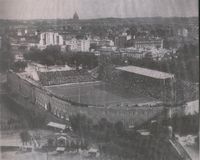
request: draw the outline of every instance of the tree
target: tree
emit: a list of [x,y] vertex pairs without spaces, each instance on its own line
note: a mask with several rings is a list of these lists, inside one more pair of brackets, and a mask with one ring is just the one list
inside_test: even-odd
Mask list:
[[11,68],[16,72],[20,72],[24,71],[24,70],[27,66],[27,62],[23,61],[17,61],[16,63],[15,61]]
[[24,132],[23,130],[20,134],[20,137],[23,144],[23,145],[28,143],[31,139],[31,137],[28,131],[26,129]]
[[85,135],[84,134],[89,132],[91,130],[92,126],[92,120],[88,118],[85,115],[79,114],[75,115],[73,115],[69,117],[69,120],[71,124],[71,126],[73,130],[74,131],[79,134],[81,135]]
[[54,140],[52,138],[48,138],[47,142],[49,147],[52,147],[53,145]]
[[43,59],[43,55],[41,50],[40,50],[36,47],[31,47],[29,51],[23,55],[25,59],[34,61],[38,62]]
[[119,135],[123,135],[124,131],[125,133],[125,128],[122,122],[120,120],[118,123],[117,121],[114,125],[114,129],[115,128],[117,134]]
[[0,50],[0,71],[3,72],[7,71],[10,67],[13,62],[14,58],[11,52],[11,47],[9,38],[5,35],[3,35],[2,38],[2,46]]

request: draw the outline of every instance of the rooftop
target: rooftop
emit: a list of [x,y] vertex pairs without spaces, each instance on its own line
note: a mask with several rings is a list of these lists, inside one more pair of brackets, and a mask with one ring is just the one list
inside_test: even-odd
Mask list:
[[43,67],[39,69],[37,69],[41,72],[49,72],[62,71],[66,71],[75,70],[67,65],[64,66],[57,66]]
[[66,128],[66,125],[58,123],[53,122],[49,122],[47,125],[47,126],[60,129],[63,130]]
[[123,71],[129,72],[131,73],[138,74],[144,76],[150,77],[152,78],[164,80],[165,79],[174,78],[174,75],[169,73],[159,71],[145,68],[134,66],[126,66],[122,67],[116,67],[116,69]]

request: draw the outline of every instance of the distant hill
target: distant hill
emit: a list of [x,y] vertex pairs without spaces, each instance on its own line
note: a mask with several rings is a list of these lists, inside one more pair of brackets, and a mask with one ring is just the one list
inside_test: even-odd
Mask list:
[[8,20],[0,19],[0,24],[17,24],[15,25],[22,24],[30,24],[43,23],[67,23],[65,22],[72,23],[105,23],[109,24],[109,23],[113,24],[117,23],[118,24],[126,24],[135,23],[158,24],[162,24],[169,23],[167,24],[176,23],[189,23],[191,24],[196,23],[194,24],[198,23],[198,17],[143,17],[125,18],[116,18],[110,17],[108,18],[89,19],[80,19],[80,20],[75,22],[71,19],[43,19],[25,20]]

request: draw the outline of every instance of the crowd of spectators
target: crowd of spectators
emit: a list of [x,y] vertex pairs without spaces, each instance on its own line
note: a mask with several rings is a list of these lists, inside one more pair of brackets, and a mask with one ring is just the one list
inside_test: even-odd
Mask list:
[[115,68],[108,68],[104,73],[103,79],[110,83],[121,90],[126,90],[126,92],[130,92],[131,94],[144,95],[150,97],[152,97],[158,99],[163,99],[163,95],[165,95],[165,97],[170,97],[170,87],[168,87],[164,88],[164,85],[163,81],[156,80],[148,77],[141,76],[134,74],[126,72],[122,72],[114,69]]
[[153,79],[149,77],[142,76],[126,72],[122,72],[118,70],[115,69],[115,66],[105,66],[104,69],[101,74],[101,79],[102,79],[112,84],[116,87],[121,89],[121,90],[125,89],[126,91],[131,93],[134,94],[143,95],[155,98],[164,101],[168,103],[175,103],[179,104],[190,101],[198,99],[199,96],[198,83],[194,83],[187,81],[177,79],[173,80],[159,80]]
[[69,71],[60,71],[44,72],[38,72],[39,77],[40,81],[43,85],[54,85],[68,83],[73,83],[84,82],[93,81],[95,80],[90,74],[87,70],[71,70]]
[[199,84],[197,83],[193,83],[188,81],[178,80],[176,82],[176,98],[178,102],[183,101],[185,101],[186,102],[195,100],[199,98]]

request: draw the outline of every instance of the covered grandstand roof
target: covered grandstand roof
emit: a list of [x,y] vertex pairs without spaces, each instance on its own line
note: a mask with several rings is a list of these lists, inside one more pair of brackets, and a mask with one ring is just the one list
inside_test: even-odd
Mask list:
[[53,122],[49,122],[47,125],[47,126],[60,129],[63,130],[66,128],[66,125],[58,123]]
[[121,67],[116,67],[116,69],[132,73],[141,75],[146,76],[157,79],[165,79],[174,78],[174,75],[169,73],[159,71],[145,68],[134,66],[125,66]]

